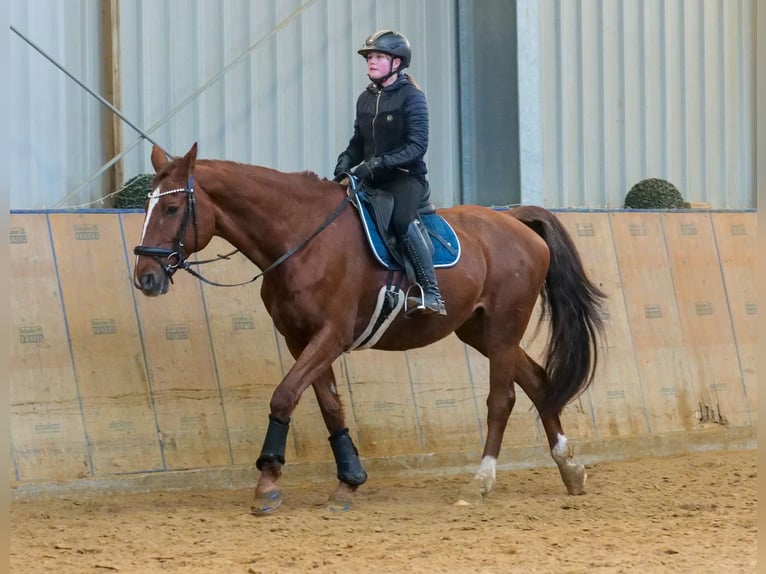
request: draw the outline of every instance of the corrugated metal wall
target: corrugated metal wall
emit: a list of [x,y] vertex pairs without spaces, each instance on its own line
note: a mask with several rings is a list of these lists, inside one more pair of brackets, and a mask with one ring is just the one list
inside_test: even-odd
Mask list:
[[[431,139],[428,157],[434,201],[443,206],[482,196],[473,186],[487,184],[486,178],[465,168],[473,148],[469,127],[482,126],[477,113],[489,114],[498,101],[513,101],[513,96],[467,85],[470,47],[459,53],[457,0],[229,0],[220,3],[201,0],[124,0],[119,3],[121,106],[126,116],[174,154],[182,154],[197,140],[201,155],[261,164],[287,171],[309,169],[328,176],[351,131],[355,99],[366,83],[364,64],[354,51],[370,32],[385,27],[398,28],[410,37],[415,55],[411,72],[428,95],[431,114]],[[678,185],[686,199],[720,208],[755,207],[754,0],[516,0],[518,50],[512,41],[503,57],[518,58],[519,156],[522,201],[553,207],[620,207],[630,186],[646,177],[665,177]],[[10,45],[11,208],[18,209],[83,205],[111,191],[102,176],[74,193],[105,164],[104,107],[11,32]],[[10,23],[97,92],[102,83],[101,2],[90,0],[10,0]],[[124,178],[150,171],[148,147],[129,126],[123,126]],[[488,101],[486,106],[461,106],[460,93]],[[474,31],[473,51],[482,50],[481,30]],[[484,146],[493,141],[477,133]]]
[[[201,156],[256,163],[287,171],[308,169],[330,176],[336,159],[351,136],[355,99],[367,82],[364,62],[355,52],[367,35],[380,28],[398,28],[411,39],[414,55],[410,71],[429,97],[432,128],[428,155],[434,201],[449,206],[460,198],[457,124],[458,82],[456,67],[455,11],[452,0],[406,0],[379,2],[372,0],[230,0],[224,3],[199,0],[120,1],[119,23],[122,108],[125,116],[173,154],[182,154],[197,140]],[[11,208],[20,209],[81,206],[109,192],[102,176],[76,193],[72,193],[112,158],[104,157],[102,125],[105,108],[16,35],[11,32],[12,146]],[[101,93],[101,4],[93,0],[42,0],[33,3],[11,0],[10,23],[94,91]],[[123,126],[125,179],[150,170],[148,143],[135,144],[140,136],[128,126]]]
[[755,0],[540,0],[543,190],[545,206],[563,207],[620,207],[630,186],[647,177],[662,177],[675,183],[688,202],[707,202],[714,208],[755,207],[754,163],[754,42]]
[[[431,136],[428,156],[433,197],[438,204],[451,206],[459,195],[457,124],[457,76],[452,73],[457,55],[453,3],[449,1],[298,0],[233,0],[223,3],[198,0],[159,3],[148,0],[121,2],[122,83],[124,111],[146,129],[161,124],[151,135],[173,155],[184,154],[194,141],[199,141],[201,157],[222,158],[263,165],[285,171],[312,170],[323,176],[331,176],[338,154],[345,148],[352,133],[356,97],[368,82],[364,60],[355,53],[367,35],[380,28],[397,28],[410,38],[414,56],[410,72],[430,98]],[[125,176],[150,170],[149,144],[142,144],[125,159]],[[126,146],[136,140],[135,134],[125,131]],[[203,86],[198,98],[188,100]]]
[[[10,101],[9,126],[10,208],[35,208],[56,207],[59,201],[101,167],[105,160],[102,142],[104,114],[102,105],[65,75],[14,32],[10,32],[8,65],[10,81],[6,87]],[[100,39],[100,20],[98,4],[90,0],[37,0],[33,2],[10,0],[9,13],[10,24],[81,81],[98,91],[102,75]],[[103,196],[104,189],[98,183],[69,199],[67,205],[77,205]]]

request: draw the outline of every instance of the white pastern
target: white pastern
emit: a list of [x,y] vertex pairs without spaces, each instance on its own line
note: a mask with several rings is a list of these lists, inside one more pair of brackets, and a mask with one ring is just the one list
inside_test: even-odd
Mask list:
[[560,464],[569,461],[572,455],[567,439],[563,434],[559,434],[557,438],[557,444],[551,449],[551,453],[555,461]]
[[485,456],[482,460],[479,468],[474,478],[476,480],[480,481],[481,485],[481,493],[485,495],[491,491],[494,485],[496,478],[496,464],[497,462],[495,458],[490,456]]
[[573,452],[564,435],[559,434],[557,438],[557,442],[551,450],[551,454],[559,469],[562,478],[570,495],[575,495],[584,494],[587,475],[584,465],[573,462]]

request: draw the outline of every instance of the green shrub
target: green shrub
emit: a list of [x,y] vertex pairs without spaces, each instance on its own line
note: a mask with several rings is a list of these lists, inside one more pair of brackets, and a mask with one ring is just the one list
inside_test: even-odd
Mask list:
[[115,196],[114,207],[120,209],[144,208],[145,203],[148,195],[152,190],[151,186],[155,174],[138,174],[127,181]]
[[676,209],[684,207],[684,200],[679,190],[671,182],[658,178],[649,178],[641,181],[635,184],[626,195],[624,203],[624,208],[629,209]]

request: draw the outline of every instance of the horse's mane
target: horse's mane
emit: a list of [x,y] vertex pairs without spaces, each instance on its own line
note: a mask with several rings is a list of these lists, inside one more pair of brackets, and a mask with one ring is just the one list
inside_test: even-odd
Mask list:
[[313,171],[307,170],[292,172],[284,172],[270,167],[227,160],[203,159],[198,161],[198,165],[223,168],[233,168],[243,172],[249,172],[253,170],[261,172],[294,176],[311,180],[313,182],[322,181],[326,181],[328,178],[323,178]]
[[[214,159],[198,159],[196,163],[196,172],[200,181],[207,181],[207,176],[217,172],[216,181],[223,174],[227,173],[232,176],[241,177],[256,182],[280,181],[283,183],[292,182],[291,185],[301,188],[331,182],[327,178],[321,177],[314,171],[306,170],[291,172],[283,172],[269,167],[230,160]],[[153,186],[176,167],[183,158],[175,156],[155,176]]]
[[308,170],[304,170],[297,172],[292,172],[296,175],[311,179],[315,181],[322,181],[328,179],[319,176],[318,174],[312,171]]

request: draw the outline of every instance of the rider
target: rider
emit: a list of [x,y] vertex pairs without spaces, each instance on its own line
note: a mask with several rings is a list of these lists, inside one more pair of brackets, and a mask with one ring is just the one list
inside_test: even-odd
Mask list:
[[394,208],[389,230],[396,239],[401,251],[411,264],[417,281],[422,288],[423,298],[408,296],[408,308],[426,313],[447,314],[436,279],[431,252],[421,231],[414,222],[420,202],[427,199],[430,193],[424,156],[427,150],[429,134],[428,108],[424,93],[409,75],[401,72],[410,65],[411,51],[409,40],[399,32],[382,30],[370,35],[358,51],[367,61],[368,76],[372,83],[361,93],[357,101],[353,135],[346,150],[339,155],[334,174],[337,180],[342,178],[344,172],[350,172],[362,182],[391,193],[394,199]]

